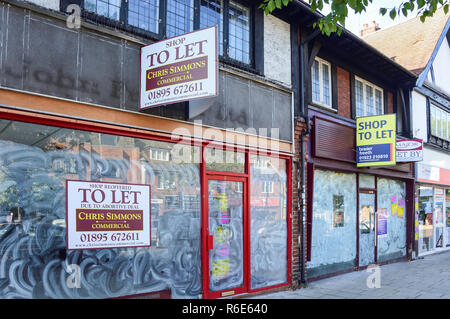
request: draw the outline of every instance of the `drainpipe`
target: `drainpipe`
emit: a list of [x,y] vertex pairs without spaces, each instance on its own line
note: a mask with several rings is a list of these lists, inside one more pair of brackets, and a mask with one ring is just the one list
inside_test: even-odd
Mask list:
[[[307,287],[306,263],[305,259],[306,245],[305,241],[306,217],[306,168],[305,164],[306,152],[305,137],[310,131],[310,126],[308,116],[308,108],[306,104],[305,93],[305,82],[304,75],[305,71],[304,52],[305,45],[315,38],[320,33],[320,29],[317,29],[303,40],[301,40],[299,48],[300,56],[300,75],[301,97],[300,107],[302,116],[305,120],[306,130],[302,131],[299,148],[301,151],[300,167],[297,168],[297,181],[298,179],[297,192],[298,198],[302,198],[298,206],[298,216],[302,216],[299,222],[299,232],[301,231],[301,245],[299,245],[299,255],[301,259],[300,266],[300,281],[299,283],[300,287]],[[301,230],[300,228],[300,221],[301,223]]]

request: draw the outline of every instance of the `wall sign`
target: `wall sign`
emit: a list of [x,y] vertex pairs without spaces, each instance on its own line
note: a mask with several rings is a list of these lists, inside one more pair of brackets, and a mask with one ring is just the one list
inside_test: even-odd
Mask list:
[[116,248],[123,247],[147,247],[151,245],[150,228],[150,185],[125,184],[87,181],[78,181],[66,180],[67,199],[66,222],[67,232],[67,250]]
[[417,162],[423,160],[423,141],[420,139],[410,139],[406,140],[396,140],[396,162]]
[[196,99],[210,97],[218,95],[218,79],[217,26],[213,26],[145,46],[141,50],[141,73],[140,96],[140,110],[161,105]]
[[387,115],[361,117],[356,119],[356,144],[357,152],[356,156],[357,162],[357,167],[381,166],[396,165],[396,114],[389,114]]

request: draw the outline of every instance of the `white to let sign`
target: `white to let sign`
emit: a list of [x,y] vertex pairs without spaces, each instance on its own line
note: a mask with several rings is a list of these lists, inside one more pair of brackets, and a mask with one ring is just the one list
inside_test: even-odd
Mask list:
[[151,245],[150,222],[150,185],[125,184],[104,182],[66,180],[66,187],[67,194],[66,221],[67,250],[88,249],[98,249],[130,247],[147,247]]
[[161,105],[208,97],[217,96],[218,92],[218,79],[217,26],[213,26],[151,44],[141,49],[141,73],[140,96],[140,110]]
[[423,160],[423,143],[421,139],[410,139],[406,140],[396,140],[396,152],[397,162],[417,162]]

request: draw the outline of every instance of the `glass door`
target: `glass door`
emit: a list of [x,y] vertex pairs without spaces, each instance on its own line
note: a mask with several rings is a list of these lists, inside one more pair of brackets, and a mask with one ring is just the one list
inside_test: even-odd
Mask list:
[[241,177],[221,176],[208,176],[207,182],[208,192],[207,211],[208,215],[207,220],[206,270],[207,284],[205,291],[205,298],[215,298],[242,293],[247,291],[247,277],[246,264],[245,260],[247,255],[246,206],[246,179]]
[[359,267],[363,267],[375,263],[376,259],[375,253],[376,249],[376,231],[375,200],[375,194],[372,192],[360,192],[359,197]]
[[446,247],[449,247],[450,245],[450,189],[447,189],[446,192],[446,204],[445,208],[446,212],[446,233],[447,231],[446,240]]
[[434,226],[434,248],[443,248],[445,239],[444,238],[444,210],[445,196],[444,189],[440,188],[434,188],[434,206],[433,217],[435,223]]

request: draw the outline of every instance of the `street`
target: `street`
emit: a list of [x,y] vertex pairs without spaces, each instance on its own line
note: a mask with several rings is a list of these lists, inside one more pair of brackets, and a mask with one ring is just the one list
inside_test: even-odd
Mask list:
[[307,288],[298,289],[294,291],[286,291],[252,297],[252,298],[271,299],[450,299],[450,250],[443,253],[425,256],[423,259],[417,259],[410,262],[401,262],[385,265],[378,268],[378,278],[377,272],[371,269],[348,273],[316,281],[310,282]]

